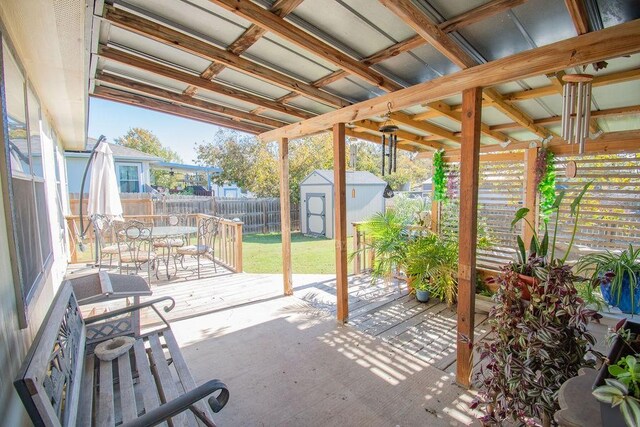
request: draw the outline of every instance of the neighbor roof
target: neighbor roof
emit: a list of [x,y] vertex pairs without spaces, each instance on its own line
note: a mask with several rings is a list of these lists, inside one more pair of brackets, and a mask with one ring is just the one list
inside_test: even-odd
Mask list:
[[[607,1],[585,0],[587,12],[568,10],[564,2],[553,0],[420,0],[322,0],[166,0],[159,2],[128,0],[105,7],[93,43],[95,78],[91,80],[92,96],[150,108],[251,133],[258,134],[405,88],[539,47],[628,22],[640,17],[634,0]],[[551,75],[538,75],[498,85],[487,91],[482,114],[483,128],[482,143],[486,145],[540,139],[560,132],[562,72]],[[596,76],[592,99],[593,118],[590,131],[595,134],[640,129],[640,107],[636,94],[640,92],[640,54],[608,59],[605,69],[586,69]],[[416,151],[460,148],[460,94],[407,107],[392,116],[399,128],[400,147]],[[382,116],[376,114],[347,123],[347,135],[378,142]],[[568,73],[584,72],[582,66],[564,69]]]
[[[121,159],[145,161],[156,162],[162,161],[163,159],[157,156],[151,155],[135,149],[112,143],[108,143],[110,148],[111,148],[114,159]],[[93,138],[88,138],[84,151],[66,151],[65,154],[69,156],[85,157],[89,155],[91,151],[97,142],[97,139]]]
[[[385,186],[386,182],[370,172],[366,171],[346,171],[346,185],[356,185],[363,184],[372,185],[370,184]],[[301,182],[301,184],[314,174],[318,174],[332,185],[334,182],[334,170],[314,170],[310,175]]]
[[218,167],[206,166],[193,165],[171,162],[161,161],[153,165],[154,169],[174,169],[175,171],[192,172],[200,172],[217,173],[221,173],[222,169]]

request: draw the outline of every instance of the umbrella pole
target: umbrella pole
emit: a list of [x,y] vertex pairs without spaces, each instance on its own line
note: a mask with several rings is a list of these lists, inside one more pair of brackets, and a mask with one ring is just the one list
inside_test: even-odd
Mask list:
[[[90,222],[85,229],[84,227],[83,212],[83,200],[86,178],[92,162],[95,156],[96,150],[101,143],[107,139],[104,135],[100,135],[90,154],[87,164],[84,171],[81,183],[79,208],[80,228],[81,232],[80,237],[80,245],[84,245],[83,241],[88,230],[90,225]],[[99,249],[96,241],[95,248],[95,263],[90,267],[95,267],[95,265],[98,265]]]

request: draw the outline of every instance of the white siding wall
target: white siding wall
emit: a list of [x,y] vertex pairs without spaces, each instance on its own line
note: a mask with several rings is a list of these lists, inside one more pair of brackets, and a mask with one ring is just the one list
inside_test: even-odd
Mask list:
[[[75,157],[68,155],[66,157],[67,180],[68,184],[67,188],[69,193],[79,193],[83,175],[88,159],[85,157]],[[149,162],[143,162],[132,160],[128,160],[124,158],[116,158],[114,163],[128,163],[141,165],[140,175],[140,191],[144,192],[145,185],[150,185],[151,181],[150,174],[150,166]],[[85,192],[89,191],[91,172],[89,171],[87,175],[85,186]]]

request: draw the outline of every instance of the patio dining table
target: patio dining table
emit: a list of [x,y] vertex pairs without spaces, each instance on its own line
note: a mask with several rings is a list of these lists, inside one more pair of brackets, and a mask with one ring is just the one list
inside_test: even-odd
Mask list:
[[[189,226],[153,226],[151,241],[166,240],[169,244],[166,244],[166,259],[164,260],[166,268],[167,280],[170,280],[171,277],[169,273],[169,261],[171,257],[171,251],[173,246],[170,243],[170,239],[181,238],[187,238],[191,235],[197,233],[197,227]],[[177,268],[174,262],[174,266]],[[156,273],[156,278],[157,277],[157,270]]]

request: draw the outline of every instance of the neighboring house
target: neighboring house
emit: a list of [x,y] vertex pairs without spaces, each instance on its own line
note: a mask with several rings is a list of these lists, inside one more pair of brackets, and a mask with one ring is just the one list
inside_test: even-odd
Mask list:
[[[221,173],[222,169],[218,167],[179,164],[181,163],[167,162],[162,161],[150,164],[152,170],[163,170],[182,175],[183,178],[179,190],[182,190],[190,188],[195,189],[194,195],[202,195],[226,198],[231,198],[252,197],[245,191],[244,191],[234,183],[226,183],[220,186],[212,181],[213,177]],[[204,190],[198,190],[200,186]],[[198,193],[206,192],[206,194],[200,194]]]
[[[151,175],[150,177],[151,164],[161,162],[161,158],[140,151],[116,144],[108,143],[113,153],[115,170],[121,194],[122,193],[140,193],[149,192],[151,188]],[[68,194],[80,194],[81,188],[82,178],[92,149],[98,140],[89,137],[84,151],[65,151],[65,155],[67,170]],[[90,180],[90,170],[87,175],[84,191],[88,192]]]
[[[334,221],[334,172],[330,170],[315,170],[300,183],[301,232],[308,235],[322,236],[333,239],[335,230]],[[368,171],[346,171],[346,178],[347,237],[354,233],[351,223],[366,220],[376,213],[385,211],[385,204],[383,193],[386,186],[386,182]]]

